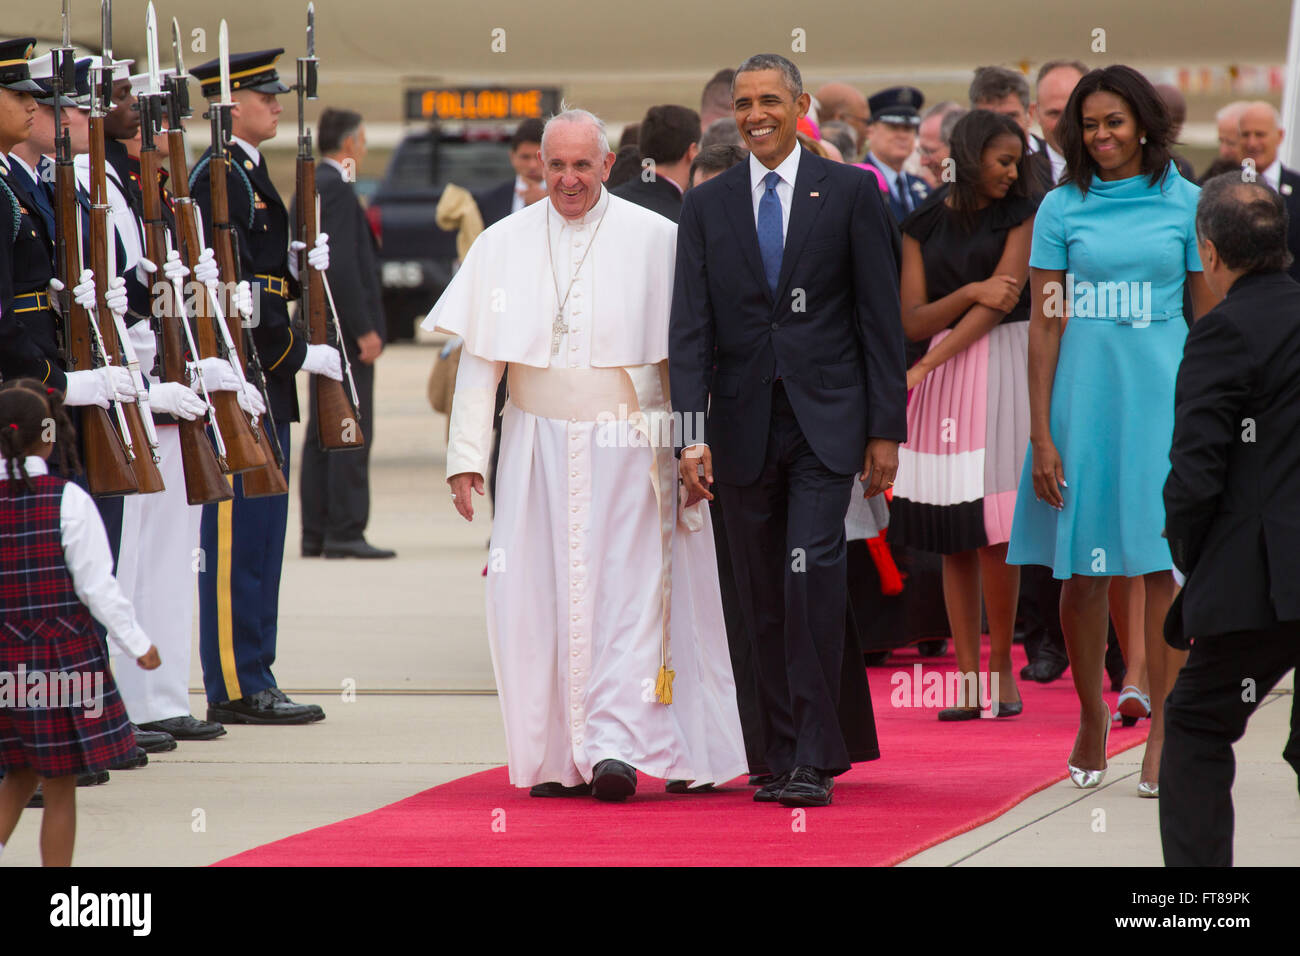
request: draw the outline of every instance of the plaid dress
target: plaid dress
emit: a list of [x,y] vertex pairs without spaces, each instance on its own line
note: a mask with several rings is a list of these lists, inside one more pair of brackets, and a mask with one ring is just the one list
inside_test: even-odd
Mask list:
[[30,477],[34,492],[11,488],[0,481],[0,771],[32,767],[41,777],[52,778],[106,768],[133,753],[134,737],[87,607],[78,599],[64,557],[60,529],[60,512],[65,480],[45,475]]

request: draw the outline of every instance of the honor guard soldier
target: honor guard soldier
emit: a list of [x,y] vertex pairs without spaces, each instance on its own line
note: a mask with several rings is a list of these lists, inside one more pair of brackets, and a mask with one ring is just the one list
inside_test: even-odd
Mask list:
[[[237,245],[237,276],[222,275],[223,282],[248,281],[254,312],[248,337],[264,372],[269,411],[283,456],[284,477],[288,480],[289,423],[299,418],[294,374],[300,369],[342,380],[339,352],[329,345],[310,345],[290,324],[288,304],[298,293],[296,255],[290,256],[290,219],[258,147],[275,135],[281,106],[275,97],[290,90],[280,80],[274,64],[282,49],[230,55],[228,73],[232,107],[226,186],[230,227]],[[288,510],[287,494],[248,498],[243,493],[244,476],[238,476],[233,500],[203,507],[201,542],[204,560],[200,567],[200,652],[208,705],[207,720],[225,723],[308,723],[325,717],[320,706],[294,703],[277,687],[271,668],[276,652],[279,592]],[[214,245],[209,148],[196,165],[189,189],[202,212],[206,243]],[[219,58],[192,69],[204,97],[216,101],[221,95],[221,62]],[[328,240],[324,233],[307,255],[313,268],[328,269]]]
[[914,149],[920,125],[919,109],[924,104],[924,95],[914,87],[900,86],[885,89],[869,97],[868,149],[865,159],[883,174],[889,188],[889,204],[896,221],[900,222],[929,196],[929,188],[925,181],[904,171],[903,165]]

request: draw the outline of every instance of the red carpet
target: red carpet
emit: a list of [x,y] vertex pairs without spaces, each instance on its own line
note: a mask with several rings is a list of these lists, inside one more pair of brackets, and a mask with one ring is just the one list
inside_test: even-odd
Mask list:
[[[221,861],[218,865],[268,866],[541,865],[891,865],[998,816],[1033,793],[1066,777],[1065,761],[1077,730],[1078,702],[1068,675],[1050,685],[1020,683],[1026,711],[1018,718],[938,723],[933,707],[890,706],[900,674],[912,681],[917,655],[906,648],[869,673],[882,756],[837,778],[832,807],[795,811],[776,805],[754,803],[742,777],[720,793],[692,796],[664,794],[661,782],[642,776],[637,796],[625,804],[602,804],[590,799],[533,799],[509,785],[504,766],[458,779],[369,813],[261,846]],[[1110,755],[1145,742],[1148,721],[1130,729],[1111,727]],[[952,655],[927,663],[923,671],[956,669]],[[1023,650],[1016,645],[1016,671],[1024,664]],[[1116,694],[1106,694],[1113,711]]]

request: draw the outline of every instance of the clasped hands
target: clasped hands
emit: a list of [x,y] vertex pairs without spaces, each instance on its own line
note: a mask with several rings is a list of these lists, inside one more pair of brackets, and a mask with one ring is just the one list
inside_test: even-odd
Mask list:
[[[858,477],[864,484],[864,498],[873,497],[893,485],[898,466],[898,442],[885,439],[873,438],[868,441],[864,457],[863,468]],[[683,448],[679,464],[680,477],[687,492],[685,507],[690,507],[702,499],[712,501],[714,496],[708,489],[714,482],[711,453],[708,445],[698,444]]]

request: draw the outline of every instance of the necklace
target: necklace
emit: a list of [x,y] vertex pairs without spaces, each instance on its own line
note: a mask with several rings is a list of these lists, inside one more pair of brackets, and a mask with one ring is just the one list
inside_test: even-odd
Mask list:
[[558,281],[555,277],[555,270],[549,224],[550,207],[548,199],[547,220],[547,238],[548,262],[555,289],[557,308],[552,328],[552,356],[558,356],[562,337],[570,331],[563,319],[563,311],[575,283],[587,256],[593,246],[608,209],[608,205],[597,222],[590,241],[571,277],[567,288],[561,300]]

